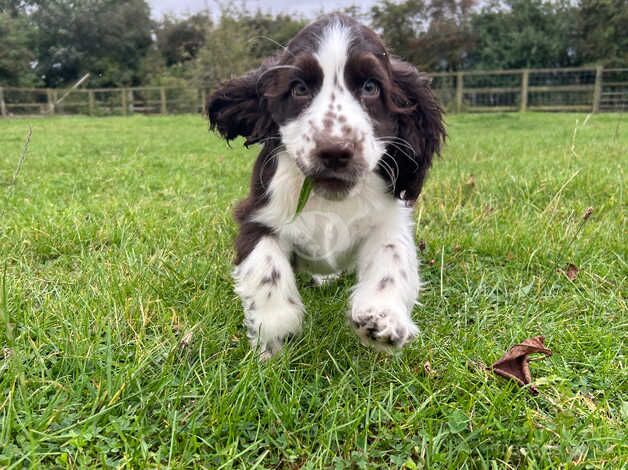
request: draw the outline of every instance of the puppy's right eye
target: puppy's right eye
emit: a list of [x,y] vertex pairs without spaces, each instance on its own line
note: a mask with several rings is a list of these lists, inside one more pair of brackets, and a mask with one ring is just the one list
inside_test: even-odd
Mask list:
[[307,98],[311,96],[310,90],[309,89],[306,84],[300,81],[294,83],[291,89],[291,95],[296,98]]

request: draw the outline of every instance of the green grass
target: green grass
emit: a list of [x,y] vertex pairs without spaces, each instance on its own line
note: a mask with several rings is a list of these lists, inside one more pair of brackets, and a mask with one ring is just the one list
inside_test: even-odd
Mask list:
[[[361,346],[345,324],[350,279],[315,290],[300,280],[307,314],[303,336],[276,359],[261,365],[251,354],[241,325],[242,311],[232,289],[230,274],[235,226],[230,212],[234,202],[245,194],[256,149],[231,148],[208,132],[201,117],[66,118],[0,121],[0,266],[1,282],[0,371],[0,467],[172,466],[296,468],[371,468],[381,466],[416,468],[619,468],[628,466],[628,398],[625,349],[627,331],[624,173],[628,144],[625,115],[496,114],[448,116],[449,141],[442,158],[436,161],[417,208],[417,240],[424,240],[422,276],[427,283],[414,316],[423,333],[397,357],[377,354]],[[555,355],[531,365],[540,396],[471,365],[476,361],[490,364],[514,343],[542,334]],[[29,123],[34,127],[30,149],[15,185],[10,186]],[[559,271],[570,262],[581,270],[573,282]],[[582,227],[582,214],[591,206],[594,213]],[[434,373],[423,372],[428,360]]]

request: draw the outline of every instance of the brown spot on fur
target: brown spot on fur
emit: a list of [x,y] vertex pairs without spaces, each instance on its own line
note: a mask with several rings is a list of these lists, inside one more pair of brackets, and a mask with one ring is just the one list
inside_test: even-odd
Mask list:
[[273,286],[277,285],[278,281],[280,278],[280,272],[274,267],[273,267],[269,275],[262,278],[261,283],[260,281],[260,286],[267,285],[273,285]]
[[385,289],[389,285],[393,285],[394,283],[394,278],[390,276],[385,276],[387,277],[382,278],[379,283],[378,286],[378,290],[381,291]]
[[255,247],[260,239],[265,236],[269,236],[273,234],[273,232],[271,228],[256,222],[246,222],[241,224],[239,233],[236,239],[236,252],[235,265],[238,265],[244,261]]
[[348,120],[347,119],[344,115],[340,115],[338,118],[338,120],[340,123],[344,123]]

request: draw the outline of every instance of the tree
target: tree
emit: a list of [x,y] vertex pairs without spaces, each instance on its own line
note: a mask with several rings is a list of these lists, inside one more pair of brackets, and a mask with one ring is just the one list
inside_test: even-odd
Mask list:
[[372,26],[380,32],[385,43],[394,53],[407,60],[413,60],[416,51],[411,41],[417,37],[417,35],[424,31],[427,19],[427,7],[423,0],[410,0],[400,3],[396,3],[391,0],[383,0],[380,4],[373,7],[371,11],[371,18]]
[[6,10],[0,13],[0,85],[27,86],[36,85],[38,81],[32,65],[36,56],[32,52],[32,46],[34,31],[26,16],[15,10],[11,11]]
[[471,63],[477,68],[500,69],[544,67],[560,67],[577,65],[578,61],[574,39],[575,9],[567,2],[552,2],[540,0],[506,0],[505,4],[493,3],[484,7],[479,14],[473,15],[472,26],[476,42],[476,47],[471,55]]
[[258,64],[251,52],[251,44],[248,38],[251,37],[251,33],[245,25],[230,16],[223,16],[217,26],[211,30],[207,37],[206,42],[199,52],[196,60],[193,80],[198,87],[212,87],[224,79],[239,75]]
[[254,15],[246,14],[240,17],[239,21],[245,25],[245,30],[250,32],[251,54],[255,59],[262,59],[270,56],[277,52],[277,50],[286,45],[305,25],[305,21],[301,20],[295,19],[287,15],[281,14],[274,16],[263,13],[258,10]]
[[434,0],[430,2],[422,0],[411,0],[398,4],[388,0],[384,0],[381,4],[372,8],[371,13],[373,26],[381,32],[384,40],[394,53],[426,70],[436,71],[441,70],[456,70],[464,67],[474,40],[470,29],[470,16],[475,0]]
[[428,70],[436,70],[449,71],[462,69],[466,67],[470,53],[474,45],[474,40],[470,25],[472,8],[474,7],[474,0],[433,0],[427,8],[428,26],[426,31],[410,42],[414,50],[415,62],[421,68]]
[[204,45],[207,33],[211,27],[212,21],[210,16],[205,13],[201,13],[182,19],[174,17],[166,16],[157,26],[155,32],[157,47],[164,59],[167,66],[184,63],[195,58],[200,48]]
[[589,64],[598,63],[611,66],[625,67],[628,62],[628,6],[625,0],[580,0],[578,14],[578,38],[577,49],[582,61]]
[[31,16],[37,30],[37,71],[47,86],[61,86],[73,82],[89,71],[92,75],[89,85],[104,86],[119,86],[141,84],[144,78],[139,73],[141,62],[152,41],[149,8],[145,0],[40,0]]
[[304,22],[293,19],[286,15],[273,16],[259,12],[252,14],[245,10],[239,12],[229,9],[223,11],[220,21],[207,33],[205,45],[198,52],[194,74],[194,81],[197,86],[204,87],[210,87],[227,78],[239,75],[261,63],[263,59],[272,55],[281,49],[303,27]]

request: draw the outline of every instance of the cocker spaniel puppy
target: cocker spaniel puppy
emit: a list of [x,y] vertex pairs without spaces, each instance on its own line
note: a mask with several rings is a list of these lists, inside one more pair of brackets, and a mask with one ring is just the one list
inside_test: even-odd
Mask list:
[[[282,51],[251,72],[222,84],[209,98],[206,110],[212,127],[228,140],[243,136],[246,146],[257,143],[263,146],[254,166],[249,195],[236,208],[235,215],[239,225],[234,273],[235,289],[244,304],[244,321],[251,344],[265,359],[280,351],[285,340],[300,332],[304,311],[295,280],[295,269],[325,276],[355,269],[358,281],[352,291],[348,320],[362,341],[383,350],[401,348],[419,332],[410,315],[417,300],[420,284],[411,213],[434,155],[445,138],[442,111],[429,86],[429,80],[409,64],[391,56],[375,32],[343,14],[333,14],[322,17],[299,32]],[[297,203],[306,177],[313,188],[302,211],[297,214]]]

